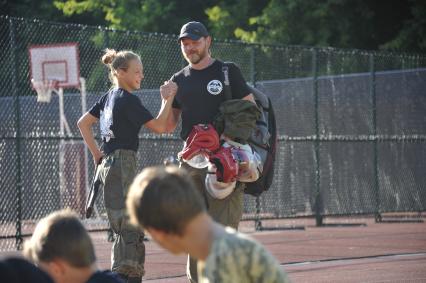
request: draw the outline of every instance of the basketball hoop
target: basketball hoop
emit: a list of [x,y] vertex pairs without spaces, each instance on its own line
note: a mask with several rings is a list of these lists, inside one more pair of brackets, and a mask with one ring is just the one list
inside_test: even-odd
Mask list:
[[37,102],[45,103],[49,103],[51,99],[52,92],[55,88],[57,81],[54,80],[36,81],[32,78],[32,84],[37,93]]

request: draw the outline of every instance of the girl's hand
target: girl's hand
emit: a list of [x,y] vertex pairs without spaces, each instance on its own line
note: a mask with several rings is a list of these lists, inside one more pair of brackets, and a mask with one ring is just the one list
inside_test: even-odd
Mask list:
[[95,166],[101,163],[101,161],[104,156],[104,154],[100,151],[97,152],[97,153],[93,155],[93,159]]
[[167,100],[175,96],[177,92],[178,87],[176,83],[172,81],[168,80],[170,81],[165,81],[163,85],[161,86],[160,87],[160,92],[162,99]]

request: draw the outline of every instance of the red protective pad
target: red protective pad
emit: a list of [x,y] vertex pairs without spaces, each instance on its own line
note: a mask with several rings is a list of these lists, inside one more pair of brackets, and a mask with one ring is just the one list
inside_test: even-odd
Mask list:
[[189,160],[193,157],[198,154],[204,154],[208,156],[217,150],[220,146],[218,134],[214,128],[211,124],[199,124],[194,126],[186,141],[184,149],[177,155],[181,156],[185,160]]
[[222,147],[214,154],[210,156],[209,161],[215,165],[217,169],[216,173],[217,181],[225,183],[234,182],[238,174],[238,164],[233,157],[232,152],[230,147]]

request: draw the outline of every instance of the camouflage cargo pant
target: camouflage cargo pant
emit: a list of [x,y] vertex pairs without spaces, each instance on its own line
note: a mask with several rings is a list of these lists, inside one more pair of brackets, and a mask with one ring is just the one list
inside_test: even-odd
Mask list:
[[[244,189],[243,184],[239,183],[239,186],[235,189],[233,193],[224,199],[221,200],[211,197],[205,188],[205,180],[207,169],[197,169],[190,166],[185,163],[181,163],[181,167],[185,168],[189,173],[196,186],[197,190],[202,194],[206,202],[208,212],[216,222],[220,223],[225,226],[229,226],[235,229],[237,229],[243,213],[243,199],[244,195],[243,193]],[[197,282],[197,261],[194,259],[188,256],[187,269],[186,273],[189,281],[192,282]]]
[[136,174],[136,152],[129,150],[117,150],[104,158],[99,168],[101,179],[104,185],[104,201],[110,225],[115,235],[115,240],[112,247],[111,266],[112,271],[124,274],[130,277],[142,277],[144,274],[145,248],[143,240],[144,235],[142,230],[130,225],[125,206],[125,200],[130,186]]

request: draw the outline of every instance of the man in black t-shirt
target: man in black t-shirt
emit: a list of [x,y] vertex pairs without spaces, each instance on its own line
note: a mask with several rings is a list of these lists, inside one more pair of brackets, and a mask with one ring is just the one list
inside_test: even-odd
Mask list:
[[[172,115],[168,115],[168,132],[174,131],[181,115],[182,121],[182,129],[180,135],[182,139],[186,140],[194,125],[212,123],[214,118],[218,114],[220,104],[226,100],[224,92],[224,81],[222,69],[223,62],[211,57],[210,50],[212,39],[204,25],[199,22],[189,22],[182,27],[179,38],[182,53],[188,63],[186,67],[172,76],[171,80],[177,84],[178,89],[173,102]],[[243,212],[243,188],[239,186],[226,199],[215,199],[206,192],[205,183],[206,169],[195,169],[182,162],[182,167],[186,168],[189,172],[198,189],[206,201],[209,213],[214,220],[226,226],[237,228]],[[229,77],[233,99],[245,99],[254,102],[254,98],[246,84],[240,70],[235,64],[231,63],[229,67]],[[195,282],[197,277],[195,260],[190,259],[188,263],[190,272],[187,274],[190,281]]]

